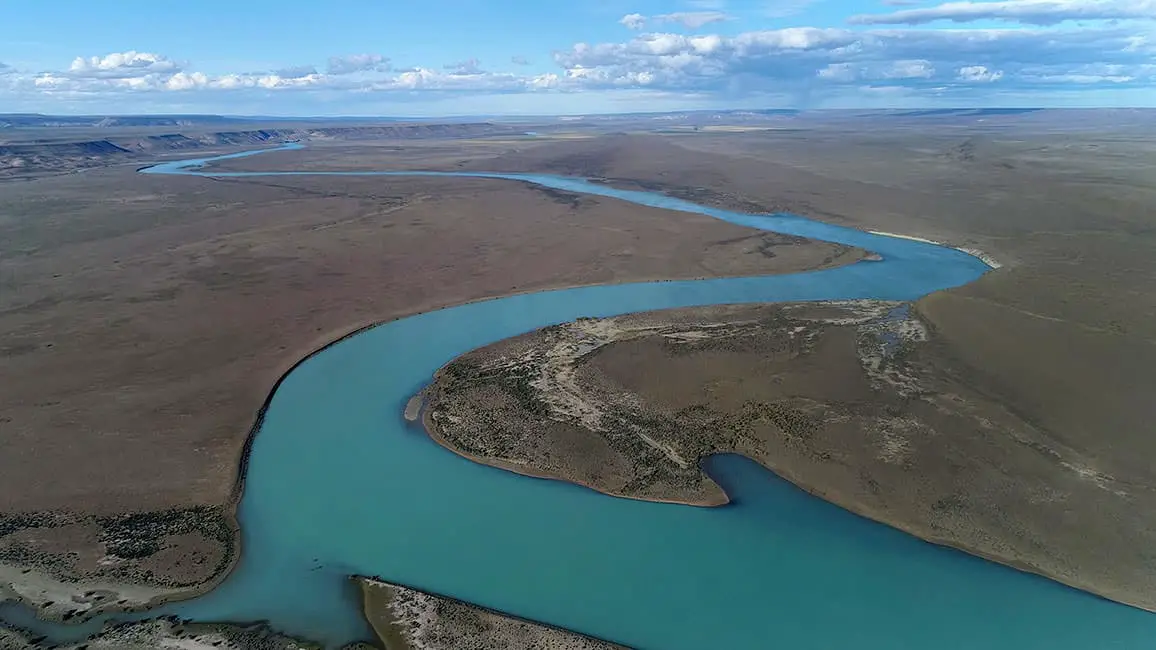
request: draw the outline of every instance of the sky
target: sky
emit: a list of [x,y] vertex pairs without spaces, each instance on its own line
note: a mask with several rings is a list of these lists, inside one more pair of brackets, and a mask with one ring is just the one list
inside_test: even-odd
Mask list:
[[556,114],[749,108],[851,108],[1156,106],[1156,0],[1012,0],[936,2],[919,0],[337,0],[330,2],[239,0],[72,2],[0,0],[0,111],[69,114],[208,113],[238,115],[414,116]]

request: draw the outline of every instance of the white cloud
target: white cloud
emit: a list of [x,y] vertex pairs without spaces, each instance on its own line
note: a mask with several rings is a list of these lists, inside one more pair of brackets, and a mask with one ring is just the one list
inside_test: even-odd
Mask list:
[[689,29],[698,29],[709,24],[731,20],[731,16],[721,11],[692,11],[690,12],[678,12],[655,15],[649,17],[636,13],[629,14],[621,18],[618,22],[631,30],[642,30],[648,23],[677,24]]
[[989,70],[986,66],[978,65],[964,66],[958,69],[958,79],[967,82],[993,82],[1003,78],[1003,72],[996,70]]
[[1156,19],[1156,0],[998,0],[991,2],[951,2],[932,7],[903,10],[885,14],[852,16],[848,21],[853,24],[922,24],[940,20],[963,22],[983,20],[1004,20],[1032,24],[1049,25],[1072,20]]
[[120,78],[137,77],[159,73],[175,73],[181,71],[181,66],[164,56],[152,53],[130,50],[125,52],[108,54],[104,56],[76,57],[70,65],[69,71],[73,76],[84,77]]
[[710,101],[776,97],[799,105],[858,92],[899,97],[898,87],[908,89],[912,97],[971,97],[983,93],[1063,87],[1134,89],[1156,88],[1155,46],[1140,22],[1114,25],[996,29],[936,29],[914,28],[861,29],[798,27],[734,34],[640,33],[617,42],[572,45],[553,54],[554,71],[531,75],[516,56],[507,64],[512,71],[487,70],[474,58],[444,66],[391,69],[387,58],[373,53],[330,58],[323,72],[310,65],[258,72],[235,71],[218,74],[183,69],[163,55],[134,52],[85,58],[62,70],[34,74],[0,69],[0,95],[16,104],[63,97],[73,102],[131,94],[136,97],[178,92],[186,105],[229,92],[227,106],[274,101],[273,92],[332,102],[359,101],[366,95],[389,92],[398,101],[417,101],[418,97],[531,93],[617,92]]
[[165,81],[165,89],[175,91],[190,90],[203,88],[209,85],[209,79],[205,74],[198,72],[189,74],[181,72],[174,75]]
[[511,61],[513,64],[523,66],[531,64],[527,57],[519,55],[511,56]]
[[641,14],[633,13],[622,17],[618,22],[629,29],[636,30],[643,28],[646,23],[646,17]]
[[390,70],[390,59],[379,54],[366,54],[349,55],[329,57],[327,65],[327,73],[331,75],[342,75],[360,72],[384,72]]

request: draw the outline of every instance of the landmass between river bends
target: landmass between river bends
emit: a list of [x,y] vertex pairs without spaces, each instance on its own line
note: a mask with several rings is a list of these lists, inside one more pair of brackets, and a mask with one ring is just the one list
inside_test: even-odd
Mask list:
[[[807,303],[678,309],[572,322],[512,338],[466,353],[438,370],[427,389],[423,423],[432,440],[470,460],[528,476],[565,481],[615,497],[699,506],[728,504],[729,496],[698,464],[716,452],[741,454],[814,496],[928,542],[948,547],[1147,611],[1155,611],[1144,574],[1129,570],[1144,561],[1145,538],[1141,532],[1122,537],[1111,527],[1128,501],[1083,475],[1078,451],[1062,447],[1000,404],[958,382],[938,355],[933,332],[895,303],[857,301],[839,304]],[[1052,521],[1072,509],[1103,523],[1072,532],[1056,531]],[[1041,503],[1035,494],[1040,483],[1069,497]],[[726,386],[731,398],[711,393],[710,386]],[[825,311],[828,307],[851,310],[851,314]]]

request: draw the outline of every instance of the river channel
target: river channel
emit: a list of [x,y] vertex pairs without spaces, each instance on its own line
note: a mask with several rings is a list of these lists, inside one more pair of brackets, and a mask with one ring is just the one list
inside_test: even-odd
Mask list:
[[[278,387],[252,448],[239,516],[243,535],[242,560],[221,586],[202,597],[153,611],[205,621],[268,621],[279,630],[335,645],[370,636],[347,575],[370,575],[633,646],[666,650],[742,649],[1127,650],[1156,647],[1156,616],[955,551],[935,546],[816,499],[743,457],[721,456],[708,460],[708,468],[734,499],[726,508],[702,508],[618,499],[560,482],[533,479],[473,463],[438,446],[401,417],[406,402],[445,363],[470,349],[553,323],[655,309],[713,304],[869,298],[905,301],[975,280],[989,269],[981,260],[951,248],[830,225],[791,215],[744,215],[646,192],[620,190],[582,179],[532,174],[408,172],[216,172],[203,167],[226,156],[160,164],[144,173],[224,177],[288,175],[472,176],[524,182],[673,210],[699,213],[750,227],[862,247],[883,257],[829,270],[776,276],[625,284],[540,292],[466,304],[382,324],[335,344],[298,365]],[[33,625],[27,616],[8,609],[10,622]]]

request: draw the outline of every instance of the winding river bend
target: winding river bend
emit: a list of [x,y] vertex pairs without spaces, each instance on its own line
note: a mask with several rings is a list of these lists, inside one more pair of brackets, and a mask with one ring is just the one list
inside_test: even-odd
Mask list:
[[754,216],[715,209],[652,193],[619,190],[581,179],[531,174],[408,172],[211,172],[201,166],[235,155],[160,164],[145,173],[233,177],[284,175],[443,175],[506,179],[706,215],[747,226],[867,248],[883,258],[831,270],[765,277],[626,284],[541,292],[467,304],[386,323],[335,344],[299,365],[278,387],[252,448],[240,514],[244,550],[237,568],[220,587],[200,598],[153,611],[206,621],[267,621],[280,630],[336,645],[370,636],[346,576],[369,574],[629,645],[666,650],[755,649],[1104,650],[1156,648],[1156,616],[955,551],[936,547],[812,497],[740,456],[710,458],[709,469],[734,499],[726,508],[700,508],[617,499],[559,482],[532,479],[467,461],[432,442],[401,419],[405,402],[446,362],[470,349],[540,327],[586,316],[601,317],[646,310],[727,303],[871,298],[905,301],[975,280],[988,269],[979,259],[950,248],[829,225],[790,215]]

